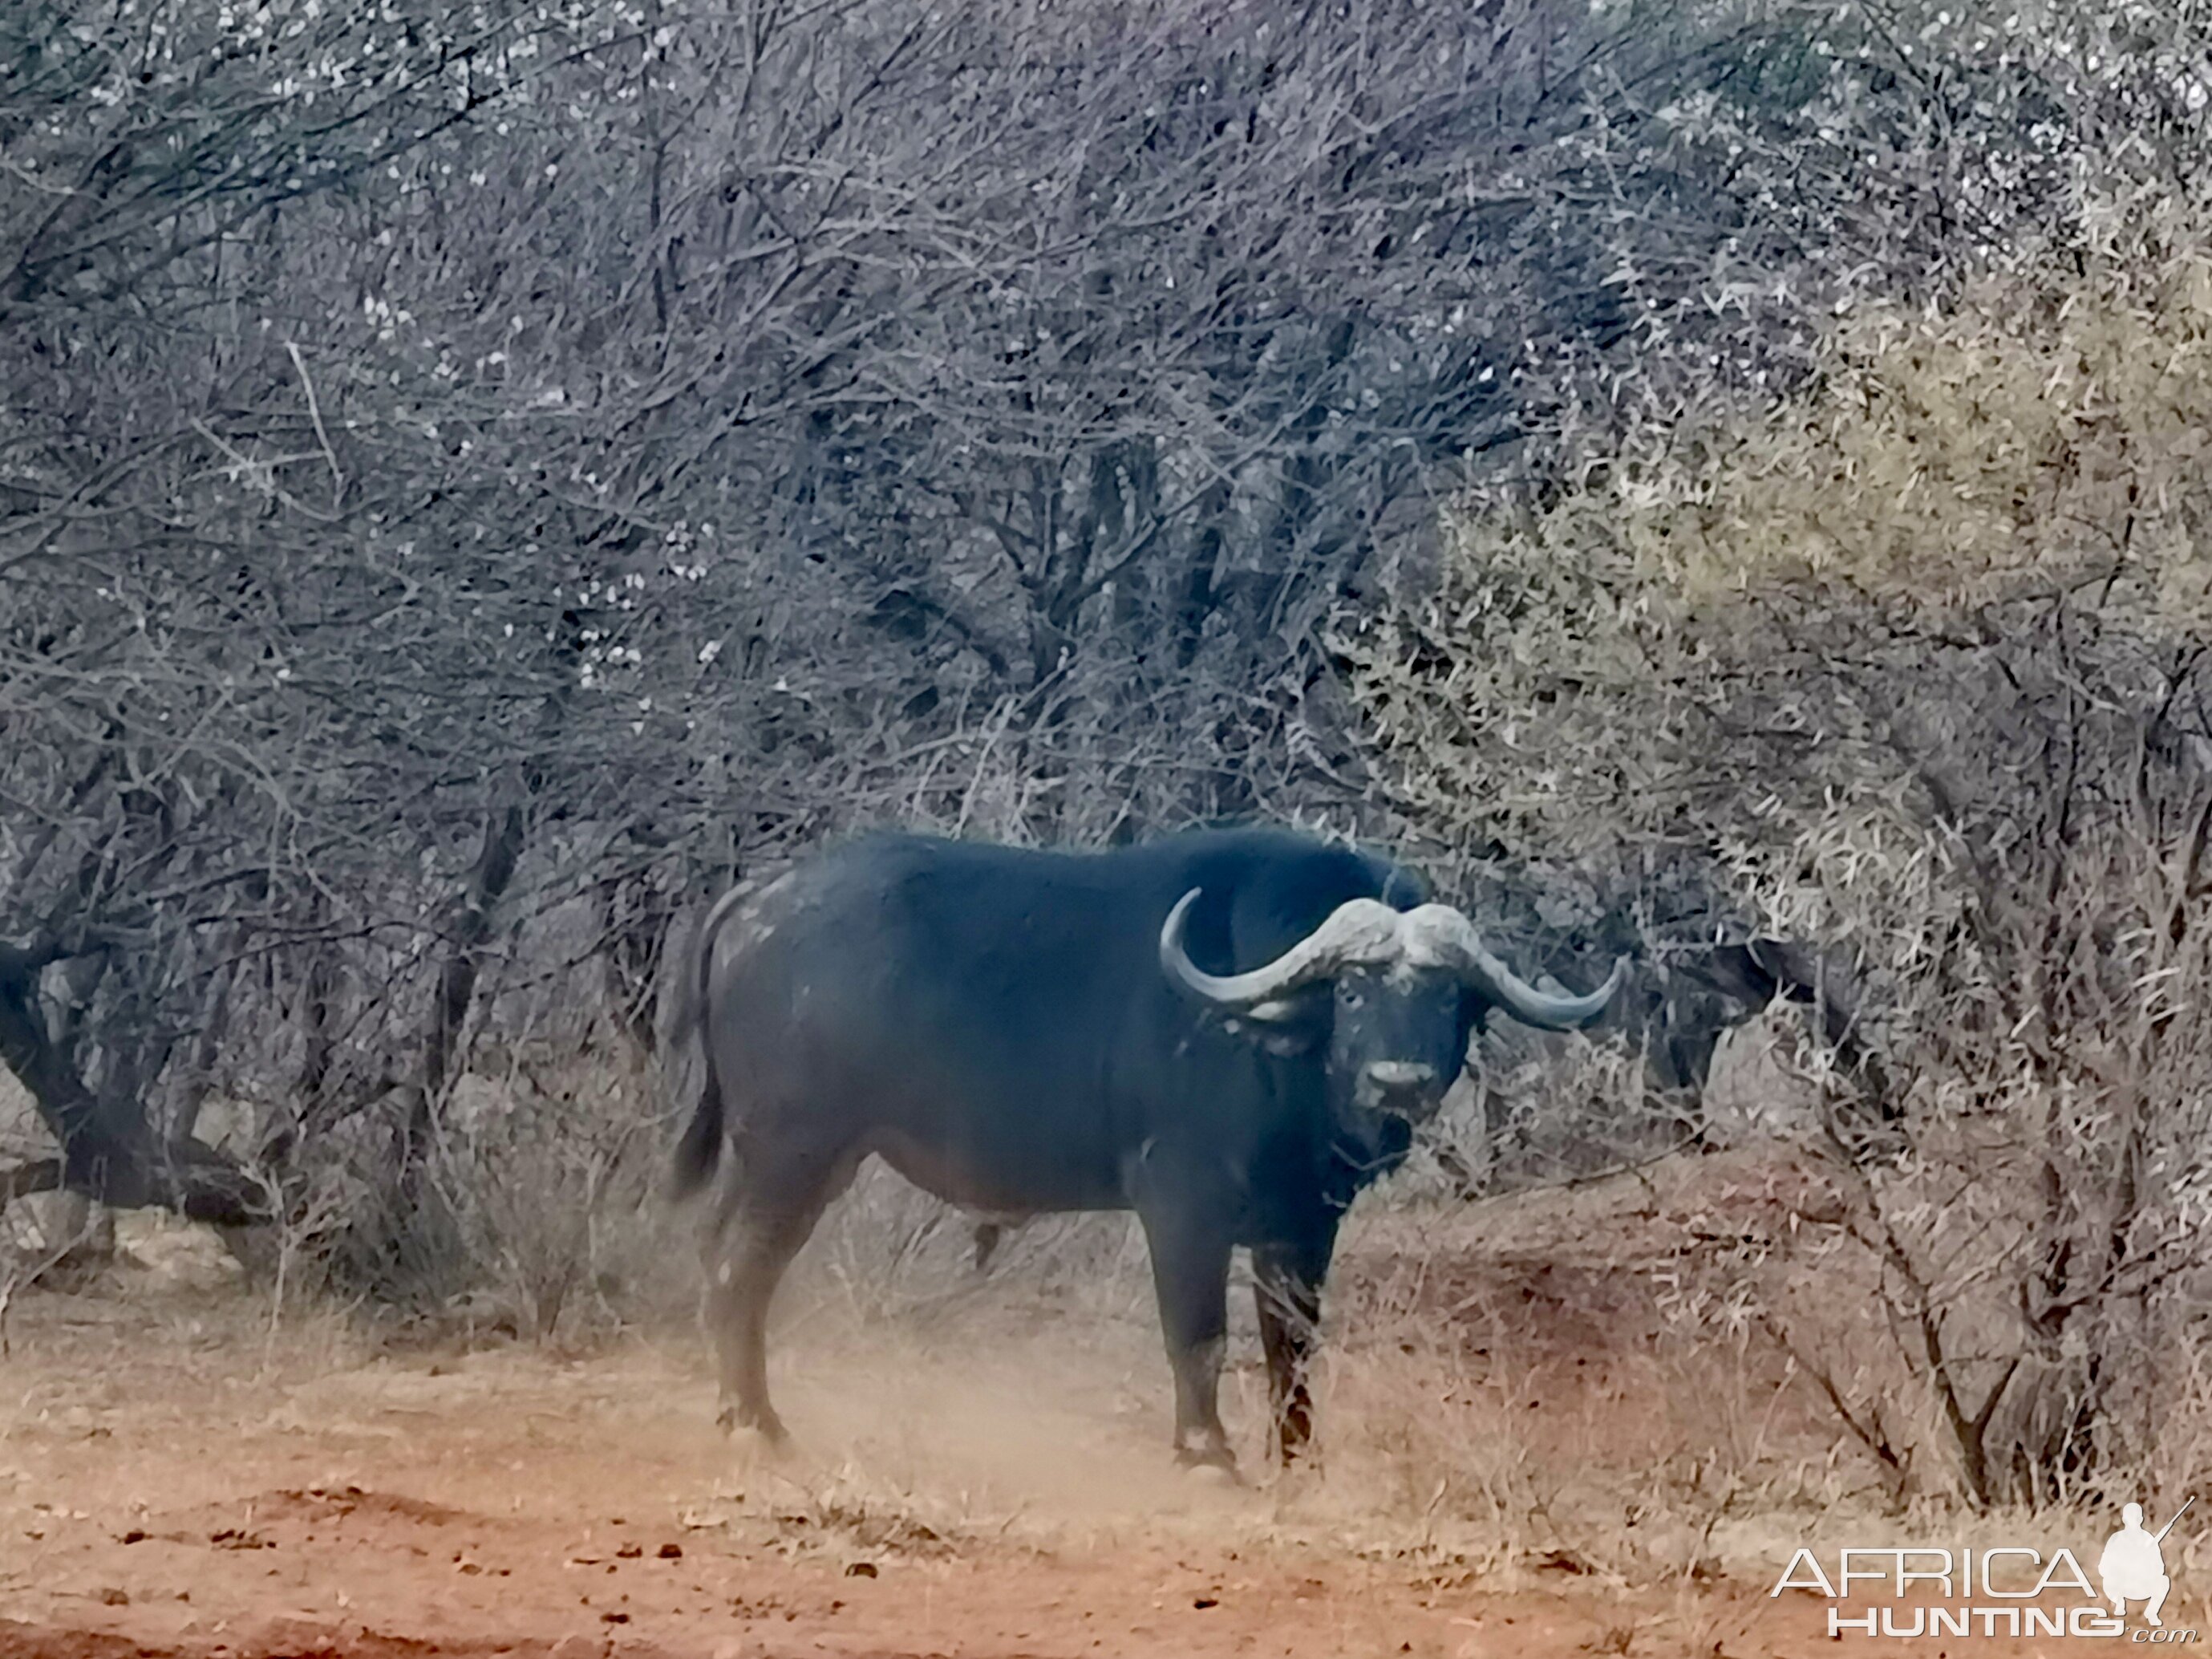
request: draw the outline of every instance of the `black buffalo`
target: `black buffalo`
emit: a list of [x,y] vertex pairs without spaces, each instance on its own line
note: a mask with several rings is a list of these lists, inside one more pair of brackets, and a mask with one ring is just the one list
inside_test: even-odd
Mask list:
[[1061,854],[898,835],[861,841],[815,859],[754,896],[725,897],[702,927],[689,993],[704,1042],[705,1088],[677,1152],[677,1192],[696,1193],[731,1153],[718,1224],[708,1243],[708,1317],[719,1352],[722,1423],[783,1437],[765,1385],[765,1318],[779,1278],[829,1204],[872,1153],[946,1202],[996,1216],[1133,1209],[1146,1231],[1175,1395],[1177,1461],[1233,1468],[1215,1402],[1232,1249],[1249,1247],[1279,1453],[1291,1461],[1310,1435],[1304,1371],[1340,1219],[1358,1190],[1396,1164],[1461,1068],[1470,1035],[1492,1007],[1546,1030],[1581,1025],[1604,1010],[1625,966],[1587,997],[1540,991],[1515,976],[1456,909],[1429,902],[1419,878],[1380,857],[1280,830],[1196,831],[1108,854]]

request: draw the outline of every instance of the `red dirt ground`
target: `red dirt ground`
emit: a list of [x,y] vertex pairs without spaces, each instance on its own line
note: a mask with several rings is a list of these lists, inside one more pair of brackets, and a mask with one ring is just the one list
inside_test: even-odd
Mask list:
[[[1443,1525],[1419,1441],[1394,1455],[1370,1424],[1322,1474],[1230,1491],[1195,1485],[1167,1467],[1164,1370],[1140,1324],[1093,1332],[1071,1316],[1027,1319],[1012,1285],[994,1334],[845,1336],[802,1322],[779,1353],[777,1386],[805,1453],[767,1462],[716,1434],[703,1347],[689,1334],[566,1358],[534,1350],[378,1356],[331,1327],[265,1338],[253,1304],[27,1293],[9,1322],[13,1357],[0,1361],[0,1655],[8,1659],[422,1659],[507,1653],[544,1659],[753,1659],[754,1656],[1413,1655],[1473,1659],[1595,1654],[1748,1658],[1838,1652],[1809,1597],[1766,1595],[1771,1576],[1704,1565],[1638,1576],[1511,1530]],[[1649,1321],[1572,1319],[1540,1285],[1573,1269],[1480,1249],[1478,1240],[1409,1293],[1476,1331],[1423,1413],[1443,1412],[1516,1354],[1511,1407],[1544,1460],[1589,1454],[1592,1425],[1626,1424],[1626,1457],[1664,1455],[1668,1425],[1714,1411],[1711,1399],[1657,1403],[1636,1395]],[[1402,1238],[1386,1226],[1371,1234],[1346,1317],[1387,1317]],[[1255,1468],[1255,1382],[1248,1362],[1226,1392]],[[1381,1395],[1354,1376],[1334,1388],[1334,1418]],[[1522,1462],[1504,1466],[1544,1504],[1552,1492]],[[1960,1652],[2033,1651],[1978,1639]]]

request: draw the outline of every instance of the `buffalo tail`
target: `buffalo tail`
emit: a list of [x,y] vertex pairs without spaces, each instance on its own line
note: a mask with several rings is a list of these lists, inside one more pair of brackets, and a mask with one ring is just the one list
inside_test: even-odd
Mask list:
[[725,1108],[708,1014],[710,983],[716,942],[723,923],[744,891],[738,888],[719,900],[700,928],[673,1038],[679,1046],[689,1033],[696,1032],[702,1055],[703,1083],[701,1095],[675,1151],[671,1192],[679,1201],[695,1195],[707,1184],[718,1166],[725,1137]]

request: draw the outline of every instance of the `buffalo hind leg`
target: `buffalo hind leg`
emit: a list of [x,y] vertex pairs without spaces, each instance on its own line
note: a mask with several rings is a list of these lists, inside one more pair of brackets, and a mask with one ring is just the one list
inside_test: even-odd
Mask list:
[[1252,1250],[1254,1297],[1268,1380],[1275,1441],[1282,1465],[1289,1467],[1309,1451],[1312,1436],[1312,1406],[1308,1383],[1310,1360],[1317,1341],[1321,1289],[1333,1251],[1334,1228],[1331,1225],[1302,1242],[1258,1246]]
[[785,1444],[789,1435],[769,1401],[766,1370],[766,1334],[769,1308],[781,1277],[828,1206],[850,1182],[859,1160],[841,1157],[805,1165],[739,1169],[729,1188],[708,1249],[707,1316],[717,1352],[719,1376],[718,1423],[726,1431],[750,1427],[772,1446]]
[[1173,1214],[1178,1205],[1164,1214],[1151,1209],[1140,1212],[1147,1238],[1165,1347],[1176,1384],[1176,1462],[1186,1467],[1211,1467],[1235,1475],[1235,1462],[1218,1415],[1218,1380],[1225,1346],[1228,1274],[1231,1243],[1187,1214]]

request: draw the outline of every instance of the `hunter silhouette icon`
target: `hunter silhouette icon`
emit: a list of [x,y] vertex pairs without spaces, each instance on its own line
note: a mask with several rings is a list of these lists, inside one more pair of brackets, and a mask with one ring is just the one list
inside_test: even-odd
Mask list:
[[2162,1559],[2161,1542],[2195,1499],[2191,1496],[2155,1535],[2144,1529],[2142,1505],[2130,1502],[2123,1507],[2123,1528],[2110,1537],[2099,1560],[2099,1575],[2114,1616],[2124,1617],[2127,1601],[2144,1601],[2143,1618],[2149,1626],[2160,1626],[2160,1611],[2172,1586]]

